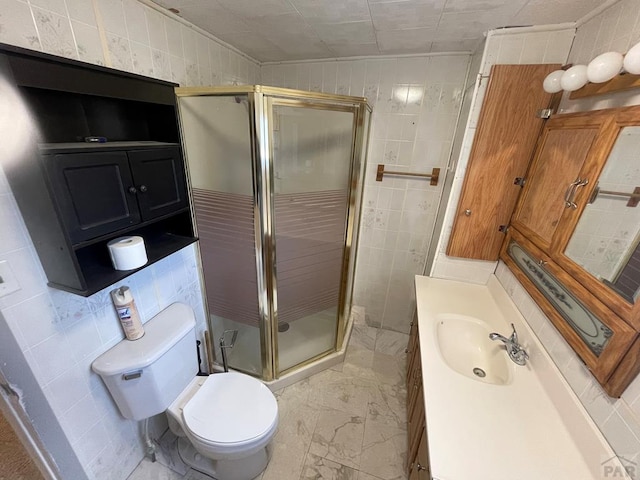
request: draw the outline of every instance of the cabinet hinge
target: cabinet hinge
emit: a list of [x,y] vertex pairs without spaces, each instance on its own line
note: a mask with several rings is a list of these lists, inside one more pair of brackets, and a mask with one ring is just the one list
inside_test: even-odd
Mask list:
[[539,109],[536,113],[536,117],[539,118],[543,119],[547,119],[551,117],[553,112],[551,108],[547,108],[543,109]]
[[514,185],[518,185],[522,187],[525,185],[526,179],[523,177],[516,177],[514,180]]
[[499,231],[503,233],[507,233],[509,226],[507,225],[500,225],[498,229]]

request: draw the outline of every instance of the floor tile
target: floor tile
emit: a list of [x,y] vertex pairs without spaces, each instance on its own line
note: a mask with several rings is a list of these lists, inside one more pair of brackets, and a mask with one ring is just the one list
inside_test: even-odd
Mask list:
[[273,452],[272,457],[267,467],[262,476],[262,480],[298,480],[301,474],[308,446],[293,442],[285,438],[276,438],[273,443]]
[[326,480],[357,480],[359,472],[356,470],[313,454],[309,452],[306,459],[302,474],[300,480],[315,480],[319,479]]
[[395,356],[405,354],[409,338],[409,335],[402,333],[382,329],[377,332],[375,347],[375,351],[389,355]]
[[379,416],[389,416],[394,418],[400,424],[406,424],[407,415],[406,410],[407,393],[404,385],[394,385],[378,384],[372,391],[368,406],[367,418],[371,418],[375,419]]
[[353,327],[350,340],[349,342],[349,346],[356,345],[367,348],[371,350],[375,348],[376,337],[379,329],[374,327],[370,327],[366,325],[360,324],[354,324]]
[[405,425],[394,417],[388,416],[379,416],[375,418],[366,418],[365,429],[359,470],[377,476],[383,480],[394,480],[398,478],[406,478],[405,469],[407,446],[407,434]]
[[357,469],[359,465],[364,433],[365,417],[355,416],[344,412],[333,410],[326,410],[320,413],[312,439],[309,452],[329,460]]
[[[310,378],[310,386],[312,389],[309,398],[309,404],[319,409],[332,409],[337,410],[357,416],[366,416],[367,409],[370,396],[369,389],[360,379],[338,372],[328,370]],[[323,375],[323,378],[313,379],[315,377]]]
[[378,477],[376,477],[367,473],[360,471],[359,470],[357,480],[383,480]]
[[128,478],[128,480],[181,480],[183,476],[169,469],[158,462],[152,462],[148,459],[144,458]]
[[373,364],[372,368],[375,374],[376,379],[380,384],[393,385],[399,386],[405,384],[405,361],[406,363],[405,355],[399,356],[388,355],[378,352],[374,352]]

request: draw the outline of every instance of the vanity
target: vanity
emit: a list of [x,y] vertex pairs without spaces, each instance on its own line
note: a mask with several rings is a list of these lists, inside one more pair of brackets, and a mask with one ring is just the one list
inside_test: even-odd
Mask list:
[[[621,468],[618,459],[537,338],[508,296],[494,275],[485,286],[416,275],[417,314],[413,324],[408,349],[407,389],[408,393],[409,479],[465,480],[558,479],[599,479],[603,477],[604,467]],[[489,333],[496,332],[509,337],[512,323],[529,358],[524,366],[518,365],[509,358],[502,342],[489,340]]]

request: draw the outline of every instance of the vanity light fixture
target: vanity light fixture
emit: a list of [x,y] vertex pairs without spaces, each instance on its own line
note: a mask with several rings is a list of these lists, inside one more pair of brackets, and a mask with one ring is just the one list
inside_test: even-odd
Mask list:
[[607,52],[597,56],[588,64],[587,73],[588,81],[594,83],[603,83],[610,80],[616,76],[621,72],[623,65],[623,56],[620,52]]
[[589,93],[577,95],[572,94],[570,98],[579,98],[592,95],[632,88],[639,86],[638,81],[635,77],[630,79],[615,78],[619,75],[627,74],[640,75],[640,42],[631,47],[625,55],[614,51],[603,53],[594,58],[588,65],[575,65],[565,70],[557,70],[549,74],[543,81],[543,89],[549,93],[557,93],[563,90],[571,92],[582,89],[587,83],[598,84],[614,81],[615,87],[608,84],[603,87],[589,87]]

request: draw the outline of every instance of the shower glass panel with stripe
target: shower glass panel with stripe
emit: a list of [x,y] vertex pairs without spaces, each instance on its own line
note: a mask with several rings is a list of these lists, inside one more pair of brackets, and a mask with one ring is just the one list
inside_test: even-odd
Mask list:
[[370,109],[363,98],[324,94],[258,86],[176,89],[186,158],[188,166],[210,326],[214,347],[225,330],[238,330],[236,345],[228,353],[230,367],[269,380],[277,379],[308,365],[330,361],[345,346],[349,327],[364,168]]

